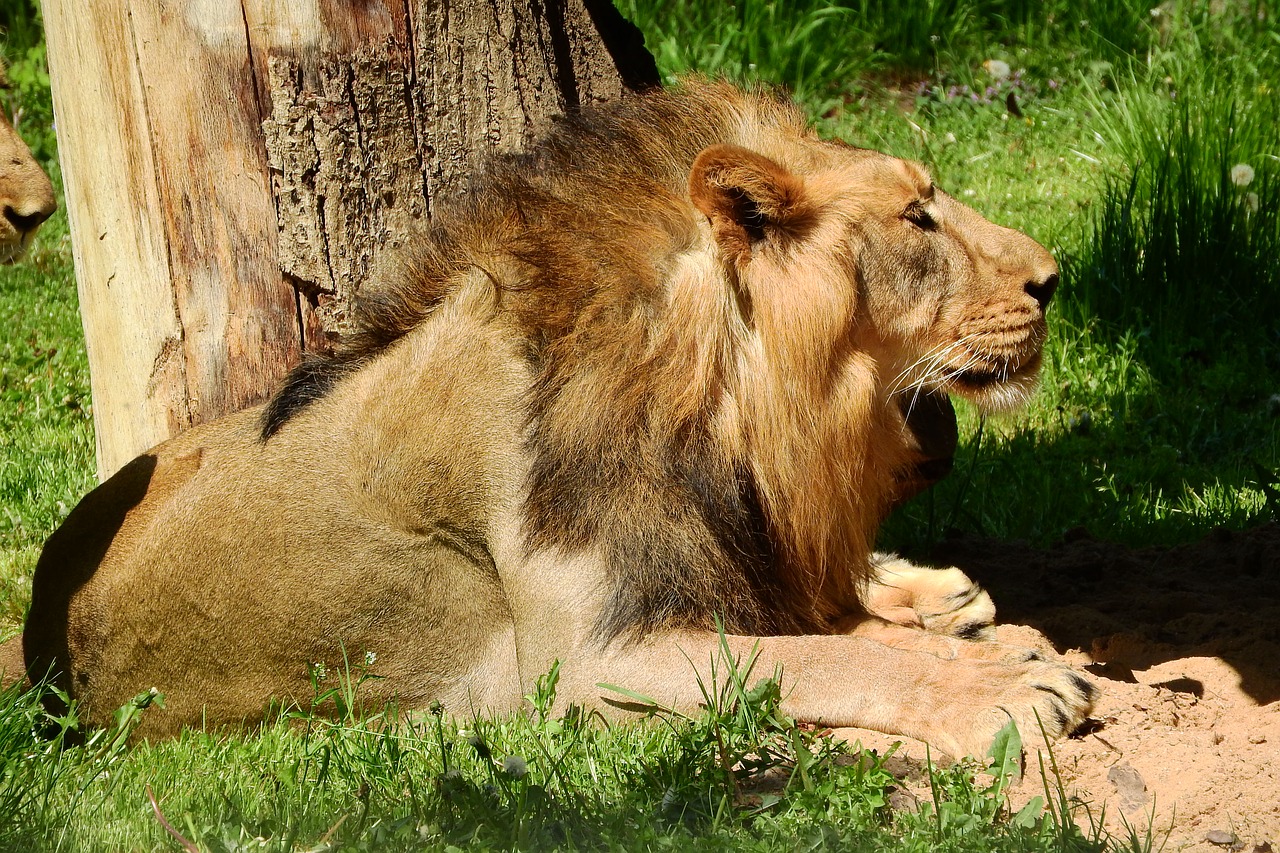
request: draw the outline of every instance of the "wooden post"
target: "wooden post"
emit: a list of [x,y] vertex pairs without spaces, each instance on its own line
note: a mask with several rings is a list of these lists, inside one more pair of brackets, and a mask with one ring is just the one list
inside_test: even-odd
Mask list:
[[553,113],[658,83],[656,68],[636,31],[604,0],[482,0],[463,4],[431,0],[44,0],[44,14],[59,144],[90,365],[100,478],[108,476],[137,454],[180,430],[261,400],[305,351],[326,349],[343,330],[353,294],[375,269],[380,257],[429,214],[434,200],[456,189],[480,154],[523,144]]

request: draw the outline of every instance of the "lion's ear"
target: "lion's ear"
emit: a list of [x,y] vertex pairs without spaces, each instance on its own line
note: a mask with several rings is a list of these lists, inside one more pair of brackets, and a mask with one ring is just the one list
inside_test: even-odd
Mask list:
[[710,219],[717,240],[728,257],[738,260],[750,255],[757,244],[764,240],[796,235],[812,217],[813,211],[801,179],[773,160],[741,147],[729,145],[714,145],[703,150],[695,160],[689,178],[690,196],[696,207]]

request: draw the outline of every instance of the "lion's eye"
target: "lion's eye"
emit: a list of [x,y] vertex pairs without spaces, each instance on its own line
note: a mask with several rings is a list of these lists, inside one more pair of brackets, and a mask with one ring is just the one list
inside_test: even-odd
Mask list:
[[903,218],[915,225],[923,230],[935,230],[938,224],[920,202],[912,202],[906,209],[903,214]]

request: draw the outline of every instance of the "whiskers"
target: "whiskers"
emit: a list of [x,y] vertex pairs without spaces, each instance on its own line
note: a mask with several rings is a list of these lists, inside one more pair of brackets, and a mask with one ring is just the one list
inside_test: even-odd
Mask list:
[[898,373],[888,385],[885,399],[890,400],[899,395],[911,394],[911,401],[905,413],[910,417],[922,393],[932,393],[976,370],[969,384],[978,384],[989,402],[1000,408],[1013,405],[1026,395],[1025,383],[1018,382],[1017,371],[1040,351],[1043,335],[1042,329],[1032,329],[1027,340],[1017,347],[1018,353],[1005,355],[981,352],[972,345],[989,334],[984,332],[973,332],[934,347]]
[[[983,359],[966,346],[982,335],[976,332],[936,346],[900,372],[890,384],[886,395],[892,397],[899,394],[911,393],[918,395],[923,390],[930,390],[953,378]],[[958,367],[954,360],[962,352],[965,358],[964,362]]]

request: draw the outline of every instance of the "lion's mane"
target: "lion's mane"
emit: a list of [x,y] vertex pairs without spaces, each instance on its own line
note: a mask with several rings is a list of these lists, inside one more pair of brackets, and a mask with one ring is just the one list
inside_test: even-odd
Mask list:
[[[900,443],[887,428],[872,442],[880,418],[864,396],[831,400],[832,370],[859,370],[857,353],[834,362],[813,357],[831,348],[813,343],[844,318],[823,315],[842,307],[807,301],[805,292],[780,292],[767,304],[727,305],[682,284],[723,261],[701,249],[688,201],[690,168],[699,152],[721,143],[796,159],[819,142],[794,106],[776,97],[715,84],[694,84],[674,94],[653,93],[561,119],[536,148],[494,160],[459,201],[440,210],[426,234],[405,251],[393,274],[360,296],[351,340],[330,357],[309,361],[294,372],[263,414],[263,438],[268,441],[293,415],[417,326],[476,271],[492,282],[502,314],[517,329],[536,380],[527,402],[527,442],[534,455],[527,500],[529,548],[602,548],[611,571],[611,600],[599,627],[603,639],[664,626],[707,626],[708,614],[722,613],[726,630],[753,635],[820,631],[835,614],[853,607]],[[745,314],[770,348],[763,358],[746,358]],[[725,427],[728,410],[738,412],[740,423]],[[728,282],[738,301],[751,298]]]

